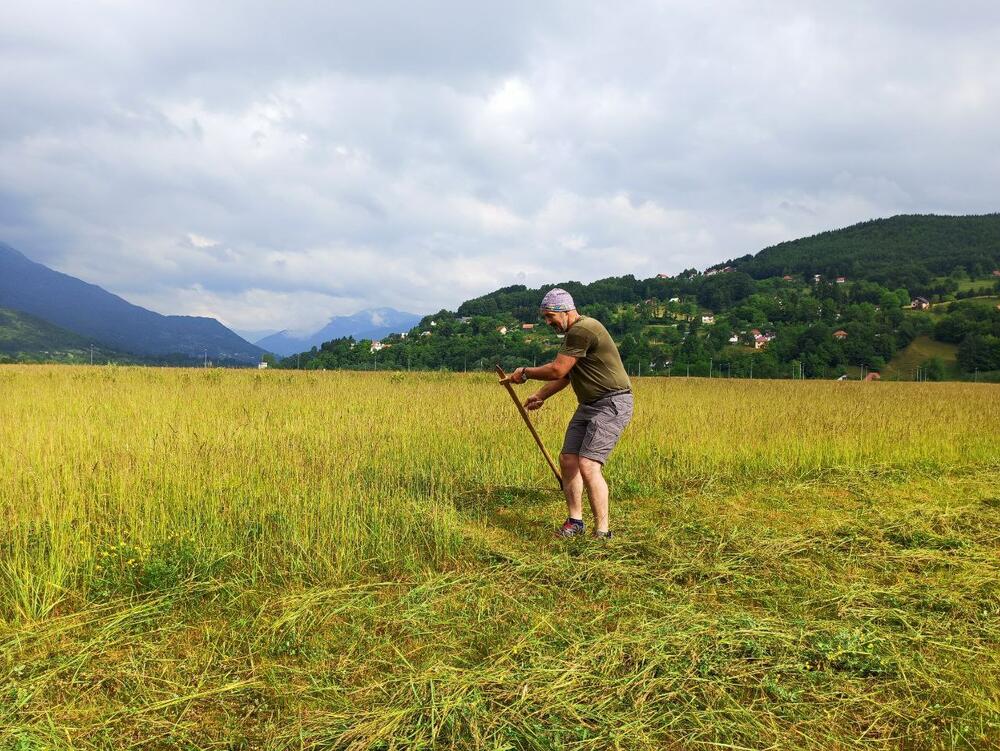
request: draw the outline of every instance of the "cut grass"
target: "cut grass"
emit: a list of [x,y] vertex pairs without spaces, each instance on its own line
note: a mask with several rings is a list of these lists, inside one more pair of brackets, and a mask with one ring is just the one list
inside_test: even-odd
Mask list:
[[[0,504],[0,749],[257,748],[267,749],[560,748],[946,749],[995,747],[1000,737],[1000,453],[1000,394],[995,387],[964,384],[855,384],[639,379],[636,418],[609,465],[615,541],[553,541],[550,531],[565,511],[557,490],[494,380],[483,376],[0,368]],[[573,404],[563,395],[535,416],[542,434],[554,446]]]

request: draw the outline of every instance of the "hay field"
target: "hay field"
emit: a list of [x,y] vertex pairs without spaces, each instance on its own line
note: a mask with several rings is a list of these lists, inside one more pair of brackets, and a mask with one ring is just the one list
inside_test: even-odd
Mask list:
[[[981,384],[639,379],[635,419],[608,467],[615,538],[609,544],[551,539],[566,510],[551,477],[503,390],[490,375],[190,370],[102,367],[0,366],[0,749],[877,749],[984,749],[1000,747],[1000,387]],[[554,453],[574,403],[565,392],[535,415],[539,430]]]

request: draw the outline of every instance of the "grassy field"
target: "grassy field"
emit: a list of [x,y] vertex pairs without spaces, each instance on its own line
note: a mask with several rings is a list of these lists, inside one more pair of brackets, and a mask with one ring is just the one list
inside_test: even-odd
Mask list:
[[[0,378],[0,749],[830,749],[987,749],[1000,748],[1000,387],[980,384],[640,379],[635,419],[609,465],[614,541],[557,541],[550,532],[565,515],[561,497],[504,391],[488,376],[5,366]],[[537,427],[554,452],[574,403],[563,393],[537,414]]]
[[938,341],[926,336],[919,336],[895,355],[882,372],[882,377],[914,380],[914,370],[923,366],[929,360],[934,357],[940,358],[944,365],[949,378],[957,377],[959,373],[957,359],[958,345]]
[[[973,289],[977,290],[985,288],[988,289],[993,289],[998,280],[996,277],[990,276],[960,280],[957,282],[957,292],[964,292]],[[938,284],[946,281],[949,277],[936,277],[932,283]]]
[[989,308],[993,308],[1000,304],[1000,296],[980,296],[982,297],[964,298],[966,299],[933,304],[931,308],[930,313],[943,313],[948,312],[950,307],[957,304],[971,304]]

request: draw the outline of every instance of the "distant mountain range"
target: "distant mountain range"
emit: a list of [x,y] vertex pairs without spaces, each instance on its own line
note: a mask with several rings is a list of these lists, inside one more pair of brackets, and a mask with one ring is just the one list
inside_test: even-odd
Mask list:
[[151,357],[200,357],[205,354],[214,361],[254,362],[266,352],[241,338],[212,317],[166,316],[135,305],[101,288],[32,261],[10,246],[0,243],[0,306],[29,315],[108,349]]
[[286,330],[260,339],[255,343],[261,348],[280,356],[287,356],[308,350],[330,340],[351,336],[357,339],[379,339],[391,333],[407,332],[421,321],[421,316],[388,308],[379,308],[360,311],[353,315],[332,317],[325,326],[312,334],[297,336]]

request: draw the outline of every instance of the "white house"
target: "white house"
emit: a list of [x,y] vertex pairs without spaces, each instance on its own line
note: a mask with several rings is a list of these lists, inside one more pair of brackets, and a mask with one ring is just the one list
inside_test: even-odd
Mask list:
[[372,341],[370,349],[370,352],[373,353],[377,352],[383,349],[388,346],[384,344],[380,341]]
[[262,361],[258,363],[258,369],[262,370],[268,368],[268,363],[264,361]]
[[714,315],[711,314],[707,315],[701,315],[701,322],[704,324],[714,324],[715,320]]

